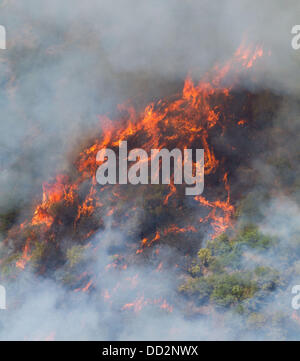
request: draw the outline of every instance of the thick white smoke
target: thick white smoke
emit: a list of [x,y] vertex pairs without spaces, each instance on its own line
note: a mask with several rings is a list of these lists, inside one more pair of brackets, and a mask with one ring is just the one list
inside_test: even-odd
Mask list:
[[[300,91],[300,54],[291,48],[291,28],[299,22],[300,4],[298,0],[216,0],[160,1],[122,0],[106,1],[92,0],[85,2],[79,0],[51,1],[28,0],[24,2],[8,0],[0,2],[0,24],[5,26],[7,31],[7,50],[0,52],[0,211],[4,212],[17,204],[26,205],[40,190],[41,182],[70,164],[67,155],[83,133],[99,124],[98,115],[111,111],[124,100],[142,95],[143,102],[168,93],[169,89],[177,89],[189,71],[198,79],[214,64],[230,57],[242,41],[261,45],[273,55],[266,58],[255,74],[258,85],[268,87],[278,94],[285,92],[295,95]],[[96,291],[87,294],[68,291],[54,280],[45,279],[26,272],[14,283],[7,286],[8,310],[0,313],[0,339],[45,339],[55,333],[55,339],[234,339],[239,337],[239,331],[243,326],[239,317],[232,317],[232,324],[236,323],[236,333],[226,328],[217,328],[214,319],[189,320],[184,318],[180,305],[176,305],[176,290],[180,280],[166,270],[158,275],[147,265],[136,266],[121,273],[117,271],[106,273],[105,269],[111,260],[110,248],[115,241],[116,246],[125,244],[123,235],[108,228],[98,234],[102,244],[90,265],[91,272],[97,276],[93,283]],[[297,221],[291,218],[286,222],[277,221],[277,215],[268,210],[262,225],[264,231],[274,233],[288,241],[291,228]],[[172,313],[148,303],[140,313],[122,311],[122,305],[140,299],[145,300],[156,299],[159,295],[175,305]],[[128,285],[128,278],[134,278],[137,273],[139,286],[115,291],[116,284]],[[111,306],[110,300],[98,296],[106,290],[118,307]],[[287,202],[281,203],[279,216],[282,220],[282,210],[295,207]],[[284,121],[284,111],[278,118],[280,122]],[[298,207],[293,214],[299,215]],[[172,252],[166,247],[165,254]]]

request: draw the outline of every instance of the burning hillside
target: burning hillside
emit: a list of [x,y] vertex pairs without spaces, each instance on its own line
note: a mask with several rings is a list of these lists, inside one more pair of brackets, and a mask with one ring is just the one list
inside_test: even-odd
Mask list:
[[[162,62],[158,81],[148,84],[152,78],[152,67],[149,77],[141,72],[115,71],[119,60],[114,56],[89,58],[92,73],[79,74],[77,65],[73,67],[73,46],[82,48],[81,37],[69,29],[62,42],[41,47],[42,64],[60,64],[62,54],[68,58],[67,65],[52,73],[49,82],[41,69],[41,81],[47,90],[41,100],[38,93],[40,73],[30,77],[29,85],[18,87],[18,50],[10,60],[0,58],[0,64],[11,64],[5,75],[7,97],[13,110],[30,125],[18,157],[4,161],[1,170],[4,175],[30,166],[9,189],[18,194],[12,201],[0,190],[1,199],[6,199],[0,210],[0,283],[5,285],[10,298],[7,310],[0,322],[0,338],[33,339],[114,339],[295,339],[299,333],[299,317],[287,307],[290,286],[294,284],[299,273],[299,181],[299,148],[294,137],[299,131],[300,102],[297,96],[277,89],[272,82],[263,84],[267,61],[275,62],[272,48],[259,41],[243,41],[227,62],[224,55],[210,70],[196,69],[198,58],[188,63],[190,71],[183,82],[183,74],[168,82],[160,73],[168,71],[168,61]],[[147,153],[149,166],[151,150],[204,150],[204,192],[197,195],[186,195],[186,188],[192,184],[175,182],[175,158],[170,164],[170,184],[98,184],[97,171],[103,162],[97,161],[99,151],[110,149],[120,158],[119,147],[124,141],[129,151],[139,148]],[[113,98],[119,83],[128,85],[128,100],[120,102],[115,110]],[[108,84],[118,79],[103,102],[106,106],[98,106],[98,87],[101,79],[104,96]],[[88,42],[84,42],[83,49],[88,54],[97,42],[95,33],[91,31]],[[35,88],[35,96],[18,106],[21,97]],[[27,46],[36,49],[36,40],[28,29]],[[115,43],[104,38],[102,45],[113,52]],[[54,134],[55,141],[42,147],[46,135]],[[18,193],[18,184],[25,184],[24,197]],[[198,165],[194,156],[191,166],[196,173]],[[29,152],[31,142],[39,145]],[[197,41],[188,51],[195,52]],[[73,89],[74,77],[80,79]],[[65,93],[65,87],[76,90]],[[47,97],[48,91],[53,97],[50,102]],[[129,170],[135,164],[128,160]],[[24,68],[33,60],[27,59]],[[147,174],[150,180],[150,165]]]
[[[204,147],[207,196],[197,196],[192,200],[184,199],[182,191],[173,184],[156,191],[161,198],[154,207],[163,210],[163,219],[155,220],[155,215],[145,220],[139,232],[133,237],[137,245],[136,254],[140,254],[144,249],[153,245],[169,234],[197,234],[197,239],[205,224],[210,225],[211,231],[207,231],[214,238],[224,232],[233,224],[234,205],[231,199],[229,173],[233,172],[234,165],[227,169],[224,155],[217,156],[211,139],[227,137],[234,128],[252,127],[251,113],[247,107],[251,94],[243,94],[245,101],[240,105],[234,90],[240,74],[252,68],[254,62],[264,55],[261,47],[249,49],[242,46],[236,52],[233,59],[221,67],[217,66],[196,87],[190,78],[187,78],[181,95],[175,95],[169,100],[160,100],[147,106],[143,112],[139,113],[132,107],[120,106],[120,120],[112,121],[106,117],[101,117],[100,121],[103,126],[102,134],[96,139],[94,144],[81,152],[75,164],[76,170],[72,174],[58,175],[54,181],[43,184],[43,195],[41,203],[37,205],[31,221],[25,220],[21,225],[10,230],[7,240],[15,238],[19,249],[22,253],[15,265],[20,269],[25,269],[37,244],[46,243],[45,248],[60,248],[61,238],[67,235],[77,243],[87,244],[96,231],[103,228],[108,219],[116,227],[120,227],[124,220],[134,218],[140,211],[140,200],[152,187],[139,186],[130,190],[124,186],[112,186],[98,187],[95,174],[97,168],[96,155],[100,149],[117,147],[120,141],[126,140],[131,148],[141,147],[146,150],[168,148],[192,149]],[[238,153],[242,150],[236,144],[228,143],[222,154]],[[182,224],[181,220],[185,212],[189,212],[187,202],[192,210],[190,219],[192,224]],[[56,264],[59,258],[54,250],[46,255],[50,262]],[[226,77],[233,81],[232,85],[225,87]],[[137,195],[137,200],[133,199],[132,192]],[[174,217],[173,208],[178,215]],[[235,112],[230,111],[235,106]],[[141,240],[137,242],[140,234]]]
[[[57,175],[56,179],[43,184],[42,201],[36,205],[31,219],[12,227],[8,232],[5,245],[13,245],[13,253],[1,261],[8,267],[16,256],[15,267],[11,277],[28,268],[45,276],[53,274],[60,268],[69,265],[74,272],[67,285],[75,292],[92,292],[97,286],[97,277],[104,277],[111,270],[125,271],[132,266],[146,261],[150,254],[153,259],[149,264],[152,272],[159,274],[164,267],[168,270],[173,268],[178,275],[185,270],[185,258],[193,257],[206,239],[214,239],[234,226],[235,200],[231,194],[230,183],[236,168],[243,162],[247,162],[245,155],[251,145],[251,137],[255,135],[256,127],[251,108],[256,96],[240,88],[239,81],[263,55],[263,48],[241,46],[230,61],[223,66],[217,66],[196,85],[189,76],[186,80],[182,93],[152,103],[139,113],[133,106],[120,106],[118,119],[113,121],[106,117],[99,117],[102,128],[92,145],[83,149],[75,160],[73,169],[67,174]],[[148,151],[154,148],[204,148],[205,160],[205,193],[191,198],[184,195],[183,187],[175,185],[111,185],[101,186],[97,183],[95,174],[97,169],[96,155],[99,150],[105,148],[116,148],[123,139],[127,141],[130,148],[140,147]],[[125,238],[123,245],[114,248],[113,243],[110,251],[114,260],[111,264],[106,264],[101,274],[93,274],[84,263],[75,270],[73,266],[79,264],[85,251],[97,255],[101,246],[101,234],[108,226],[120,231]],[[158,294],[155,299],[146,299],[143,295],[137,296],[136,300],[122,305],[120,311],[133,310],[138,313],[146,305],[155,305],[171,313],[173,308],[164,297]],[[160,255],[160,248],[167,246],[177,250],[176,264],[172,265]],[[111,291],[101,290],[103,298],[109,302]],[[137,283],[138,273],[133,280],[130,276],[124,284]]]

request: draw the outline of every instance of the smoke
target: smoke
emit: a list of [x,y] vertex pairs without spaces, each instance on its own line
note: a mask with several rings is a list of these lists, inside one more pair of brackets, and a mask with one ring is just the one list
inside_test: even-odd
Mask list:
[[[213,332],[213,322],[209,320],[196,322],[185,320],[178,304],[174,311],[166,301],[173,303],[176,299],[176,288],[178,281],[175,274],[168,269],[158,272],[149,261],[147,265],[131,266],[126,270],[108,269],[112,259],[111,247],[119,247],[124,248],[124,236],[108,227],[106,231],[97,233],[93,241],[93,250],[84,255],[89,266],[87,271],[93,274],[93,284],[91,293],[75,292],[59,285],[60,274],[55,275],[57,281],[38,277],[29,271],[25,271],[14,284],[7,284],[9,311],[3,312],[0,325],[0,340],[44,340],[52,337],[59,340],[145,340],[170,339],[174,340],[203,338],[208,339],[226,337],[224,330]],[[166,246],[160,250],[165,263],[171,252]],[[101,238],[101,242],[95,240]]]
[[[108,227],[106,231],[97,233],[93,241],[93,251],[85,253],[86,261],[89,265],[88,272],[93,274],[93,284],[89,294],[81,291],[76,292],[60,285],[60,274],[56,275],[55,279],[40,277],[28,270],[23,272],[15,282],[7,284],[7,288],[9,309],[1,314],[0,335],[0,340],[158,340],[220,340],[236,338],[237,334],[228,328],[218,326],[218,319],[214,317],[204,317],[196,319],[183,317],[182,305],[176,304],[178,297],[175,292],[180,280],[177,279],[179,273],[169,267],[159,272],[154,268],[150,257],[148,264],[137,266],[129,266],[127,270],[107,269],[112,259],[111,247],[119,247],[124,248],[124,236]],[[165,264],[168,257],[174,259],[174,251],[166,247],[161,247],[160,252]]]
[[[0,23],[7,29],[7,51],[0,51],[0,109],[1,113],[0,136],[0,214],[20,206],[21,210],[20,218],[27,214],[32,199],[41,192],[41,183],[69,167],[70,155],[84,134],[88,134],[101,125],[98,116],[113,111],[117,105],[130,98],[143,104],[179,89],[189,71],[197,80],[216,63],[228,59],[243,41],[247,44],[260,44],[273,55],[266,57],[254,73],[258,87],[271,89],[275,94],[290,94],[294,97],[300,89],[299,56],[291,47],[291,29],[299,20],[300,3],[296,0],[266,0],[186,1],[172,0],[164,1],[116,0],[112,2],[91,0],[87,3],[75,0],[41,2],[37,0],[22,2],[9,0],[0,2]],[[218,320],[208,317],[191,320],[184,316],[186,312],[178,302],[177,288],[181,281],[168,268],[157,276],[156,269],[161,260],[149,258],[149,265],[136,264],[121,272],[117,270],[107,271],[106,267],[111,263],[115,249],[124,249],[125,235],[107,226],[105,231],[99,231],[95,237],[92,255],[87,249],[86,262],[89,266],[89,273],[97,276],[89,293],[71,291],[62,285],[62,269],[50,279],[26,271],[12,284],[7,285],[9,311],[1,312],[0,339],[44,339],[54,332],[57,339],[236,339],[243,326],[239,316],[230,317],[230,325],[237,324],[236,332],[232,327],[215,328]],[[280,202],[279,215],[273,202],[268,209],[263,202],[264,216],[262,231],[281,237],[282,243],[289,242],[291,233],[299,215],[299,206],[290,201]],[[285,122],[287,116],[296,118],[287,124],[294,139],[286,139],[289,145],[287,151],[296,151],[298,143],[296,136],[299,122],[297,107],[289,114],[290,108],[283,104],[274,124],[274,131]],[[263,159],[254,159],[253,163],[265,188],[272,183],[274,169]],[[160,252],[161,259],[180,259],[180,255],[166,246]],[[274,149],[280,153],[283,147],[279,137],[274,137]],[[266,262],[281,264],[276,256],[266,255]],[[141,311],[132,306],[127,310],[121,310],[124,305],[132,303],[143,306]],[[173,307],[172,311],[161,307],[165,302]],[[283,217],[291,211],[292,217]],[[290,172],[297,174],[294,166]]]
[[293,91],[299,90],[297,53],[291,48],[291,28],[297,21],[296,14],[300,4],[296,1],[288,1],[283,6],[281,1],[226,1],[220,2],[202,1],[150,1],[116,1],[113,6],[106,1],[91,1],[87,4],[77,1],[52,1],[45,4],[32,0],[24,4],[13,1],[2,2],[0,21],[7,27],[8,50],[1,53],[1,113],[2,117],[0,145],[1,149],[1,204],[11,203],[12,193],[16,203],[30,197],[37,191],[39,177],[49,178],[58,164],[63,167],[65,156],[85,129],[91,129],[97,122],[97,114],[104,114],[125,100],[143,94],[144,101],[160,95],[173,84],[182,81],[190,70],[199,79],[213,64],[229,58],[244,39],[247,43],[263,44],[265,49],[272,51],[272,57],[267,57],[264,66],[256,71],[258,80],[264,86],[273,86],[277,92],[286,89]]

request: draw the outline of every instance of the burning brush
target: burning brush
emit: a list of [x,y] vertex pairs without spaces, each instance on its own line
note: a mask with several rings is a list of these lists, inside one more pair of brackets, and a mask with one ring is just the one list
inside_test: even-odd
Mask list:
[[[43,184],[42,201],[36,205],[31,218],[23,220],[22,224],[11,227],[4,242],[13,246],[14,257],[3,258],[1,263],[15,267],[11,277],[27,269],[32,269],[36,274],[53,275],[67,264],[72,267],[84,260],[84,252],[96,257],[101,247],[101,235],[108,226],[123,233],[126,243],[122,248],[111,245],[112,262],[104,265],[103,274],[117,269],[121,272],[150,258],[155,258],[153,271],[156,275],[165,268],[172,268],[176,271],[184,267],[181,257],[193,257],[205,240],[214,239],[233,227],[235,219],[235,201],[230,185],[236,169],[244,160],[245,150],[252,142],[256,127],[252,115],[252,103],[256,96],[243,89],[240,82],[243,76],[251,74],[251,69],[264,55],[263,48],[241,46],[224,66],[215,66],[197,85],[187,76],[182,92],[150,104],[143,110],[136,110],[132,105],[119,106],[119,118],[112,120],[105,116],[100,117],[101,128],[91,144],[80,151],[73,168],[69,173],[57,175],[56,179]],[[117,150],[121,142],[127,142],[129,150],[140,148],[150,155],[152,149],[204,149],[204,168],[205,188],[203,194],[190,197],[185,195],[185,185],[174,184],[174,173],[170,185],[122,184],[108,184],[100,186],[97,181],[96,174],[100,164],[97,160],[98,152],[105,149]],[[73,273],[68,287],[76,292],[92,292],[100,276],[92,273],[88,263],[82,263],[86,269],[80,268],[80,274]],[[138,314],[145,305],[157,306],[167,312],[173,312],[173,306],[161,295],[148,300],[141,294],[136,294],[135,299],[118,307],[122,311],[134,310]],[[172,265],[160,258],[161,246],[167,246],[176,250],[180,256],[177,263]],[[112,291],[103,288],[101,296],[106,302],[111,303],[111,292],[117,292],[120,286],[116,284]],[[129,277],[126,282],[133,289],[138,282],[137,278]]]
[[[53,243],[59,245],[59,240],[67,229],[81,242],[88,242],[91,235],[104,226],[104,219],[109,218],[117,226],[121,224],[119,216],[130,217],[138,207],[137,200],[131,200],[132,193],[144,195],[152,188],[162,196],[159,207],[165,208],[164,214],[169,224],[163,232],[167,234],[169,229],[174,233],[195,232],[201,229],[204,223],[209,224],[212,230],[211,237],[216,237],[232,225],[232,218],[234,214],[234,206],[231,201],[228,174],[229,170],[224,167],[224,159],[216,157],[216,153],[211,143],[211,139],[226,137],[226,133],[233,128],[246,127],[249,121],[248,109],[243,104],[232,114],[230,108],[236,97],[234,93],[240,75],[249,70],[258,59],[263,56],[263,50],[259,46],[253,49],[241,47],[236,52],[233,59],[222,67],[216,66],[213,70],[213,76],[208,73],[198,85],[194,84],[189,76],[186,81],[182,93],[174,96],[172,100],[160,100],[147,106],[140,114],[132,107],[120,107],[121,114],[118,120],[112,121],[106,117],[101,117],[102,131],[93,144],[81,152],[76,162],[77,171],[70,175],[58,175],[54,181],[44,184],[42,202],[37,205],[31,220],[26,220],[17,228],[13,228],[10,232],[8,238],[17,238],[23,241],[17,243],[24,249],[16,264],[17,268],[24,269],[31,258],[31,254],[37,242]],[[182,198],[182,187],[176,187],[173,183],[166,187],[140,185],[136,186],[109,185],[101,187],[97,184],[96,173],[98,166],[96,156],[100,150],[108,148],[116,149],[121,141],[127,141],[129,148],[140,147],[149,153],[152,149],[173,148],[186,149],[203,148],[205,157],[205,178],[209,193],[209,182],[212,178],[214,183],[223,184],[223,191],[219,199],[215,195],[211,198],[206,195],[196,196],[192,201]],[[175,223],[176,219],[168,216],[169,212],[173,209],[183,210],[191,201],[194,214],[207,213],[202,217],[193,216],[193,224],[183,228]],[[136,253],[141,253],[143,249],[159,241],[162,236],[159,225],[156,230],[153,226],[145,232]],[[232,85],[225,87],[226,76],[233,80]],[[132,204],[131,209],[125,206],[126,212],[121,204]],[[228,147],[234,148],[230,143]]]

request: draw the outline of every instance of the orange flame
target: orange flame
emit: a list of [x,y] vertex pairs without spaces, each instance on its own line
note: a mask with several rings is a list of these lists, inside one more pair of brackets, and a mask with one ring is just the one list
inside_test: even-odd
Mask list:
[[[90,217],[96,209],[106,205],[100,198],[103,189],[98,190],[95,174],[97,168],[96,155],[100,149],[118,146],[120,141],[130,139],[134,137],[143,139],[143,148],[148,152],[152,149],[160,149],[173,145],[181,149],[187,149],[196,144],[201,144],[204,149],[205,157],[205,175],[214,174],[220,166],[220,161],[216,157],[213,147],[209,143],[209,130],[218,126],[223,130],[225,126],[222,116],[222,105],[230,95],[232,87],[224,86],[223,81],[234,69],[234,75],[244,71],[248,71],[264,53],[262,47],[246,48],[243,43],[240,48],[236,51],[233,58],[222,67],[215,66],[212,79],[209,73],[205,75],[202,81],[195,85],[189,75],[186,80],[183,89],[182,94],[171,100],[159,100],[158,102],[149,104],[142,112],[138,112],[131,106],[123,105],[118,108],[123,114],[119,121],[112,121],[106,116],[101,117],[102,129],[102,136],[91,146],[84,149],[80,154],[76,164],[77,169],[80,175],[73,184],[67,176],[61,175],[57,176],[55,182],[44,184],[42,201],[35,209],[31,222],[24,222],[20,227],[20,231],[28,225],[41,227],[46,232],[50,230],[54,223],[61,224],[54,210],[56,205],[62,202],[67,207],[75,205],[77,212],[74,222],[75,230],[82,217]],[[234,207],[231,203],[229,186],[227,173],[224,174],[223,181],[227,196],[225,200],[209,200],[202,196],[194,197],[200,206],[209,209],[208,215],[200,219],[200,223],[209,222],[213,229],[215,237],[223,232],[232,225],[232,217],[234,213]],[[137,250],[136,255],[142,253],[145,247],[149,247],[160,240],[163,234],[157,229],[154,236],[144,238],[141,242],[141,247]],[[31,238],[27,237],[22,257],[17,261],[16,266],[21,269],[25,268],[26,264],[30,259]],[[80,186],[88,178],[92,179],[92,184],[84,199],[79,199],[78,192]],[[172,182],[168,193],[163,200],[163,206],[167,207],[172,200],[177,190]],[[193,225],[185,229],[175,225],[170,227],[168,232],[182,233],[188,231],[197,232]],[[115,208],[111,207],[104,213],[108,216],[114,218]],[[118,199],[122,196],[113,190],[110,200]],[[222,100],[216,104],[210,101],[213,95]],[[245,119],[236,120],[238,125],[244,125]],[[86,239],[94,232],[90,231],[86,237]],[[89,289],[92,284],[88,284],[85,289]]]

